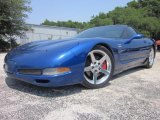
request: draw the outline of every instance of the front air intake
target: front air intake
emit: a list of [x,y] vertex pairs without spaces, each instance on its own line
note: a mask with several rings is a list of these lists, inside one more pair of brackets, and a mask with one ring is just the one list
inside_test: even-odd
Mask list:
[[38,83],[49,83],[49,80],[39,79],[34,80]]
[[19,74],[30,75],[41,75],[42,74],[42,70],[40,69],[19,69],[18,72]]

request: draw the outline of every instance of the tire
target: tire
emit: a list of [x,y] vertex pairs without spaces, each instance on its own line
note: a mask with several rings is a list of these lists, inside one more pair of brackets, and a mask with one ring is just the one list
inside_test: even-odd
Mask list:
[[147,61],[146,65],[144,66],[149,69],[150,67],[151,69],[154,63],[155,55],[155,51],[153,47],[152,47],[148,58]]
[[84,72],[84,79],[82,84],[86,87],[91,89],[102,88],[100,87],[105,87],[112,76],[113,75],[114,67],[114,61],[113,57],[111,53],[108,49],[103,46],[97,45],[99,46],[94,47],[88,54],[85,65]]

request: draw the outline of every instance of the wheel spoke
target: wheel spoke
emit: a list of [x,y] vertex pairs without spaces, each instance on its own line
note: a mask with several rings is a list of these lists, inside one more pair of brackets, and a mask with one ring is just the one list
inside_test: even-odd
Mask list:
[[102,69],[101,68],[100,72],[106,75],[109,75],[110,73],[110,71]]
[[149,57],[149,63],[151,66],[154,62],[154,51],[155,50],[151,49]]
[[92,51],[90,54],[90,55],[92,63],[94,63],[96,60],[94,55]]
[[103,64],[106,59],[106,56],[103,56],[99,61],[101,65]]
[[84,71],[87,72],[87,71],[91,71],[92,69],[92,67],[90,66],[86,67],[85,67]]
[[102,84],[108,79],[110,74],[111,74],[112,66],[111,59],[105,51],[99,49],[95,49],[88,53],[87,63],[86,61],[87,66],[84,67],[84,74],[85,80],[88,80],[86,81],[93,85],[97,85]]
[[93,79],[95,85],[97,81],[97,73],[93,73]]

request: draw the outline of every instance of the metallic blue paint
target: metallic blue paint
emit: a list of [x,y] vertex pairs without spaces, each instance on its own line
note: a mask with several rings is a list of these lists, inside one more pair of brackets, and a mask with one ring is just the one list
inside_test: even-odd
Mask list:
[[[132,39],[133,40],[128,39],[100,38],[73,38],[66,40],[58,40],[52,41],[50,40],[34,42],[23,45],[13,50],[6,55],[5,60],[5,66],[8,67],[6,72],[9,77],[24,81],[25,82],[40,86],[52,87],[77,84],[81,83],[84,79],[83,74],[85,63],[88,53],[97,45],[102,45],[109,49],[113,56],[114,60],[114,74],[116,74],[133,67],[140,66],[144,65],[147,58],[148,58],[151,47],[155,45],[154,41],[148,38]],[[18,69],[36,69],[55,68],[59,67],[69,67],[71,70],[71,72],[58,75],[49,76],[43,75],[24,75],[18,73]],[[39,83],[35,80],[49,80],[49,83]]]

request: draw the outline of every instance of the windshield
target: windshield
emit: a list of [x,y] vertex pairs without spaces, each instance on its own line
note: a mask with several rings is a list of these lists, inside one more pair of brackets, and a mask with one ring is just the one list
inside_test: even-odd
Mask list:
[[80,33],[75,37],[80,38],[92,38],[96,37],[109,38],[121,38],[124,31],[124,27],[120,26],[122,27],[118,26],[104,26],[102,27],[97,27],[86,30]]

